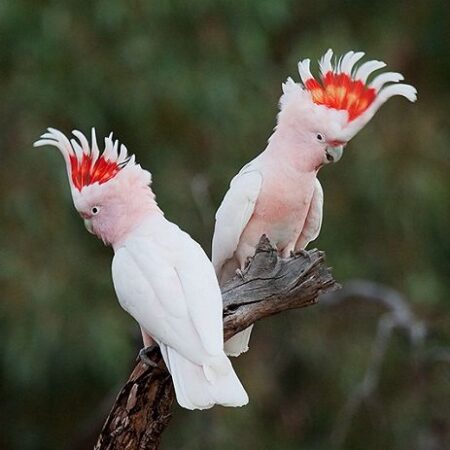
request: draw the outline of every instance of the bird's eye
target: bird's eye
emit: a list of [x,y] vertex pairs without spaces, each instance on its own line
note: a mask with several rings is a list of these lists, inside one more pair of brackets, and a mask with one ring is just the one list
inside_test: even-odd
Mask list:
[[91,213],[94,215],[98,214],[98,213],[100,210],[100,208],[96,206],[95,206],[91,208]]
[[318,133],[317,132],[316,137],[317,141],[322,142],[324,142],[325,139],[323,135],[324,134]]

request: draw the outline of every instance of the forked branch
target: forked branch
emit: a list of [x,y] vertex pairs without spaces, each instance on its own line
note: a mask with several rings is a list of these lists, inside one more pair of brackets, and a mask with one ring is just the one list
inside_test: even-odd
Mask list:
[[[222,291],[224,310],[224,336],[228,339],[258,320],[278,313],[285,310],[301,308],[317,303],[320,294],[337,289],[338,285],[332,277],[330,269],[326,267],[323,252],[316,250],[304,251],[284,260],[279,257],[267,238],[262,236],[254,257],[242,275],[238,275],[223,286]],[[158,448],[161,436],[171,416],[171,410],[174,399],[174,392],[171,380],[158,349],[155,349],[150,356],[159,368],[148,367],[141,362],[137,364],[128,380],[121,390],[99,436],[95,450],[154,450]]]

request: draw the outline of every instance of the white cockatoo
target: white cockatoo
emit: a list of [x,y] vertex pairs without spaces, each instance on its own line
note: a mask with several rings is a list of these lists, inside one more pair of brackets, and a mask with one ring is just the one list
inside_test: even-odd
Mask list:
[[[339,160],[347,143],[373,116],[382,104],[395,95],[403,96],[414,103],[416,99],[416,89],[409,85],[397,83],[404,78],[401,74],[394,72],[383,73],[368,81],[369,75],[387,65],[382,61],[369,61],[357,66],[364,53],[350,51],[332,63],[333,52],[330,48],[320,61],[321,77],[319,82],[310,73],[310,59],[299,61],[298,67],[302,83],[295,83],[290,77],[283,85],[277,124],[265,150],[249,163],[234,177],[217,213],[212,246],[212,260],[221,285],[232,277],[238,270],[242,270],[254,252],[262,234],[266,234],[282,257],[287,257],[293,252],[304,249],[307,244],[318,236],[322,221],[323,191],[316,175],[323,165]],[[247,350],[251,331],[251,326],[224,343],[228,355],[236,356]]]
[[91,144],[80,131],[72,131],[75,138],[69,139],[60,131],[50,128],[34,146],[52,145],[57,147],[65,158],[75,208],[84,220],[87,229],[113,248],[112,276],[114,285],[120,304],[140,324],[145,345],[150,346],[155,341],[159,346],[166,365],[172,376],[178,403],[187,409],[205,409],[217,404],[228,406],[242,406],[248,402],[248,397],[224,352],[222,310],[222,297],[213,267],[203,250],[190,236],[165,218],[150,187],[151,174],[136,163],[134,156],[128,156],[126,147],[110,136],[105,139],[105,150],[100,154],[93,128]]

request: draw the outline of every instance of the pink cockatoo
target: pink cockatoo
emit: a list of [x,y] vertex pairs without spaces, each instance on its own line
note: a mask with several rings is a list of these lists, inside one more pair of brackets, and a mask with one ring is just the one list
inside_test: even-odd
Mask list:
[[221,293],[212,264],[200,246],[186,233],[165,218],[150,187],[151,174],[136,163],[134,156],[129,157],[125,146],[112,139],[112,134],[105,139],[105,151],[100,153],[93,128],[91,145],[80,131],[72,131],[76,139],[69,140],[61,131],[50,128],[34,146],[54,145],[62,152],[66,163],[75,208],[84,220],[87,229],[113,248],[112,277],[117,296],[122,307],[139,323],[146,347],[156,341],[173,380],[178,404],[189,409],[205,409],[217,404],[228,406],[242,406],[248,402],[247,395],[224,352]]
[[[320,60],[321,80],[317,81],[310,72],[310,59],[299,61],[298,67],[302,83],[295,83],[290,77],[283,85],[277,124],[265,150],[249,163],[234,177],[217,213],[212,248],[212,260],[221,285],[233,276],[237,270],[243,269],[263,234],[267,235],[282,257],[303,249],[307,244],[318,236],[322,223],[323,190],[317,178],[318,171],[324,165],[339,160],[347,143],[373,116],[382,104],[395,95],[404,96],[413,103],[416,99],[416,89],[409,85],[397,83],[404,78],[401,74],[393,72],[383,73],[368,81],[369,75],[387,65],[382,61],[368,61],[357,67],[358,61],[364,56],[363,52],[348,52],[332,64],[333,53],[330,48]],[[236,356],[247,350],[251,327],[234,336],[224,344],[228,355]]]

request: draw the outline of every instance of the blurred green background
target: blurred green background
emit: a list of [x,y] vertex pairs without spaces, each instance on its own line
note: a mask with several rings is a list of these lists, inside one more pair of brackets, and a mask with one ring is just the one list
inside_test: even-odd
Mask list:
[[[233,363],[251,397],[250,406],[240,409],[215,408],[206,412],[189,412],[176,408],[161,449],[390,449],[437,450],[450,448],[450,344],[449,131],[450,75],[449,3],[444,1],[326,1],[256,0],[242,1],[0,0],[0,193],[1,197],[0,270],[0,449],[5,450],[89,449],[117,391],[131,369],[140,342],[136,323],[117,305],[110,274],[112,251],[87,233],[72,204],[63,161],[56,149],[32,149],[32,142],[50,125],[69,133],[74,127],[87,133],[93,125],[101,136],[112,131],[153,175],[156,196],[167,217],[178,224],[210,251],[214,215],[231,178],[241,166],[262,151],[275,123],[282,81],[289,75],[298,80],[296,64],[301,57],[316,60],[331,46],[337,54],[351,50],[364,50],[370,58],[386,60],[389,70],[400,71],[419,91],[419,101],[414,105],[399,97],[390,100],[348,147],[341,163],[321,170],[320,177],[325,192],[324,223],[320,237],[313,245],[325,250],[335,275],[344,286],[353,279],[365,279],[393,287],[405,296],[410,317],[406,327],[394,328],[389,340],[383,340],[388,310],[381,302],[371,302],[355,292],[339,304],[328,301],[301,311],[286,313],[258,324],[252,338],[251,351]],[[410,340],[410,330],[428,330],[423,342]],[[369,387],[362,396],[359,385],[366,375]]]

